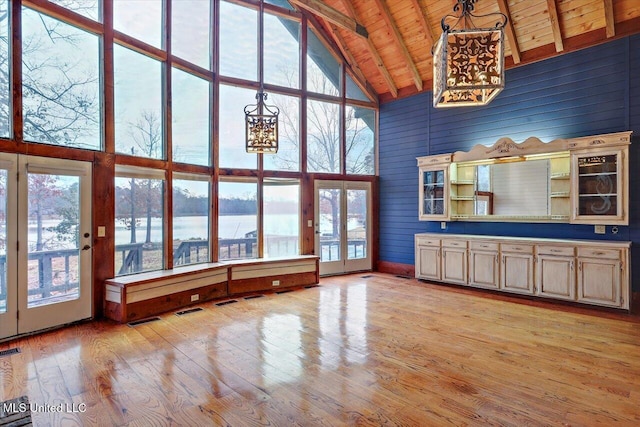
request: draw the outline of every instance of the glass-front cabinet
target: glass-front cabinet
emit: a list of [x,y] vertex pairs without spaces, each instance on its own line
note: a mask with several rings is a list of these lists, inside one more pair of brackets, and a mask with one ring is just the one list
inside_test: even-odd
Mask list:
[[449,175],[450,155],[445,156],[432,156],[427,163],[418,161],[419,171],[419,220],[445,220],[449,218]]
[[572,175],[573,179],[572,206],[572,214],[571,223],[605,223],[610,224],[617,223],[626,224],[623,200],[627,200],[626,193],[628,187],[623,179],[627,160],[626,149],[597,151],[592,150],[572,152]]

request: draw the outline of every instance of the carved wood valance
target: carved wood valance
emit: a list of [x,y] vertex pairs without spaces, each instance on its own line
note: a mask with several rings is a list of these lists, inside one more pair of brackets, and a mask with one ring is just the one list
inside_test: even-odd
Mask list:
[[506,137],[500,138],[493,146],[475,145],[470,151],[458,151],[453,153],[451,162],[460,162],[503,158],[508,157],[512,157],[529,156],[539,154],[550,154],[556,152],[563,152],[582,149],[630,144],[631,131],[623,132],[584,137],[565,139],[558,139],[548,142],[544,142],[536,137],[531,137],[520,143],[517,143],[510,138]]

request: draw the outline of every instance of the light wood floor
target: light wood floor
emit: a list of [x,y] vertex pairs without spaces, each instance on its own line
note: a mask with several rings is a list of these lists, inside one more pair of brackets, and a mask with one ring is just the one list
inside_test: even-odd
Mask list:
[[201,304],[204,310],[178,317],[172,313],[161,316],[161,320],[133,327],[105,321],[97,321],[0,344],[0,350],[19,346],[21,353],[0,358],[0,401],[27,395],[32,404],[82,409],[86,412],[33,412],[34,425],[75,425],[124,426],[177,425],[284,426],[397,425],[408,426],[475,425],[640,426],[640,323],[637,317],[535,303],[375,273],[323,278],[319,287],[250,299],[227,305]]

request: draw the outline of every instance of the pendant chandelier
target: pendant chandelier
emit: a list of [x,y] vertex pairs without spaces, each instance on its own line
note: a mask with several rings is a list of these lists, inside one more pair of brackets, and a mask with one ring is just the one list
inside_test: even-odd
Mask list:
[[256,95],[257,104],[253,104],[247,105],[244,109],[246,120],[246,153],[256,153],[275,154],[278,150],[278,122],[279,108],[273,105],[264,104],[267,99],[267,95],[261,87],[259,92]]
[[[504,87],[504,27],[507,22],[507,16],[498,12],[480,16],[472,14],[477,0],[459,0],[452,10],[458,15],[447,15],[441,20],[442,34],[433,49],[433,107],[477,106],[489,104]],[[473,18],[483,18],[497,14],[501,19],[491,28],[476,28],[473,23]],[[462,22],[462,29],[455,28]],[[455,20],[452,26],[446,23]]]

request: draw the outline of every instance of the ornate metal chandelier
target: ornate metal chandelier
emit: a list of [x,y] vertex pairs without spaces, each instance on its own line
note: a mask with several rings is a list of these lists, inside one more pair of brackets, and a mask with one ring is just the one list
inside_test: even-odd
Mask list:
[[[433,107],[476,106],[485,105],[495,98],[504,87],[504,27],[507,22],[507,16],[498,12],[480,16],[472,14],[476,0],[459,0],[452,10],[460,15],[446,15],[441,22],[443,33],[433,48]],[[473,18],[482,18],[499,14],[500,19],[493,28],[476,28],[473,23]],[[456,20],[452,25],[446,24],[448,20]],[[462,29],[455,29],[462,22]],[[472,28],[467,28],[468,23]]]
[[280,111],[277,106],[264,104],[267,99],[267,95],[262,89],[256,94],[257,104],[253,104],[247,105],[244,109],[246,120],[246,153],[256,153],[275,154],[278,150],[278,116]]

